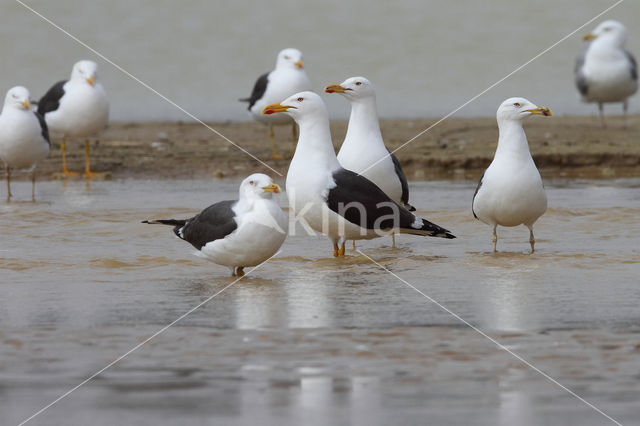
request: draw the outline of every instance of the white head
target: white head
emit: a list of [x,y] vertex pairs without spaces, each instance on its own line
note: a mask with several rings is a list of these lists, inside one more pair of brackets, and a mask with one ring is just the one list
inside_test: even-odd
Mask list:
[[5,98],[4,107],[9,109],[9,107],[18,109],[23,110],[30,110],[30,104],[29,99],[30,93],[25,87],[21,86],[15,86],[8,91]]
[[263,114],[284,113],[293,118],[299,124],[305,120],[323,118],[328,121],[328,113],[325,104],[319,95],[313,92],[305,91],[293,95],[279,103],[268,105],[263,109]]
[[73,67],[71,75],[71,80],[85,81],[92,86],[94,85],[97,79],[97,73],[98,67],[96,63],[92,61],[88,60],[81,60],[76,63]]
[[536,115],[551,116],[552,114],[551,110],[546,107],[539,107],[528,100],[520,97],[515,97],[505,100],[499,107],[496,114],[498,121],[515,120],[520,121],[523,119],[532,115]]
[[240,199],[255,199],[259,198],[268,199],[272,198],[273,193],[279,193],[281,190],[279,186],[273,182],[273,180],[267,175],[259,173],[255,173],[244,179],[240,185],[239,192]]
[[282,68],[303,69],[302,54],[298,49],[292,48],[287,48],[280,51],[277,57],[276,68]]
[[608,20],[601,23],[590,33],[583,37],[584,40],[591,40],[596,39],[601,40],[617,47],[623,47],[627,40],[627,28],[621,23],[614,20]]
[[328,85],[325,89],[325,93],[338,93],[344,96],[351,101],[355,101],[363,99],[375,99],[375,91],[371,82],[367,79],[363,77],[352,77],[339,84],[334,84]]

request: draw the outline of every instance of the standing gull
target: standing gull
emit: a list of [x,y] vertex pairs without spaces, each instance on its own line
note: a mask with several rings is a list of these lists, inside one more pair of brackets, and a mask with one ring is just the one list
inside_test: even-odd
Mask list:
[[32,200],[35,200],[35,168],[38,162],[43,159],[49,154],[50,144],[47,126],[42,116],[30,109],[29,96],[29,91],[20,85],[9,90],[5,98],[4,106],[0,115],[0,159],[5,163],[7,180],[7,202],[12,196],[10,186],[11,168],[30,169],[32,173]]
[[575,64],[575,77],[576,85],[582,96],[583,102],[598,102],[599,110],[602,128],[606,127],[604,116],[604,103],[610,103],[623,102],[625,128],[628,105],[628,98],[638,90],[638,73],[636,60],[629,52],[624,49],[627,39],[627,28],[619,22],[612,20],[608,20],[598,25],[595,30],[584,37],[585,42]]
[[276,151],[273,125],[292,124],[293,145],[292,152],[295,151],[296,133],[295,122],[285,115],[267,116],[262,114],[263,108],[267,105],[280,101],[297,92],[311,90],[311,84],[304,70],[302,59],[302,54],[298,49],[288,48],[279,52],[274,70],[260,76],[256,82],[250,97],[239,101],[250,103],[248,108],[253,118],[268,125],[272,151],[271,157],[275,159],[285,158]]
[[231,269],[232,276],[242,276],[244,267],[258,265],[273,256],[281,246],[287,236],[288,217],[273,198],[273,193],[280,193],[280,187],[267,175],[256,173],[243,180],[239,190],[239,200],[222,201],[210,206],[194,217],[184,220],[169,219],[144,221],[142,223],[171,225],[176,236],[192,244],[197,250],[196,255]]
[[541,177],[531,156],[526,136],[522,124],[523,119],[532,115],[552,116],[550,108],[536,106],[526,99],[517,97],[505,100],[497,110],[497,119],[499,131],[498,145],[492,162],[482,175],[473,197],[472,210],[474,217],[485,223],[493,226],[493,235],[492,239],[494,252],[497,251],[497,225],[511,227],[523,224],[529,228],[531,250],[533,254],[535,241],[533,231],[533,224],[545,213],[547,206],[547,199]]
[[333,244],[334,256],[345,256],[345,240],[355,240],[376,238],[393,232],[447,238],[455,238],[450,232],[415,215],[391,199],[375,184],[363,176],[342,167],[336,156],[331,139],[328,114],[326,107],[320,96],[312,92],[300,92],[279,103],[265,106],[264,114],[284,113],[290,116],[298,123],[300,130],[298,146],[290,165],[286,181],[286,188],[290,206],[308,232],[317,231],[328,236]]
[[88,178],[98,177],[102,174],[92,172],[90,168],[90,158],[89,137],[104,129],[108,125],[109,106],[105,91],[97,77],[97,64],[89,60],[82,60],[74,64],[70,79],[56,83],[38,102],[38,112],[44,116],[51,133],[62,135],[61,146],[64,176],[71,176],[79,174],[68,170],[66,159],[66,138],[78,137],[85,138],[85,169],[84,176]]
[[[394,201],[411,211],[415,211],[414,207],[409,204],[409,191],[407,179],[396,156],[388,151],[384,144],[380,128],[377,114],[375,90],[370,81],[363,77],[352,77],[339,84],[331,84],[325,88],[325,93],[339,93],[349,100],[351,104],[351,112],[346,137],[337,156],[339,162],[344,168],[360,174],[374,183]],[[393,234],[393,245],[395,248],[395,238]]]

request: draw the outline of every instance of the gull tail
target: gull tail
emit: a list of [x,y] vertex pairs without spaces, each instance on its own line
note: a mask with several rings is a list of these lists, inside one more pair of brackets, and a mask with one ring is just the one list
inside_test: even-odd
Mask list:
[[158,224],[174,226],[184,226],[186,222],[186,220],[167,219],[165,220],[162,219],[158,220],[146,220],[142,221],[142,223],[151,224]]
[[240,102],[250,102],[250,98],[241,98],[237,100]]
[[419,235],[435,237],[450,239],[456,238],[451,232],[439,226],[424,219],[420,219],[422,222],[421,227],[418,228],[413,225],[409,228],[400,228],[400,233]]

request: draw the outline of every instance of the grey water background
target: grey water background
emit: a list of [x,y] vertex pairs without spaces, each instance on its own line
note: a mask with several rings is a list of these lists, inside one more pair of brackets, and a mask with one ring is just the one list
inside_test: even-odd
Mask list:
[[[249,120],[244,106],[236,100],[249,94],[256,78],[273,67],[278,50],[295,46],[303,51],[306,69],[316,91],[354,75],[366,76],[377,86],[380,116],[388,118],[442,117],[611,5],[615,1],[541,0],[533,2],[502,0],[488,2],[440,0],[384,2],[350,1],[296,2],[276,0],[266,2],[222,1],[116,0],[112,1],[28,0],[29,5],[204,121]],[[0,92],[20,83],[28,87],[36,99],[56,81],[68,77],[72,64],[81,57],[98,60],[101,77],[111,99],[111,119],[123,121],[191,120],[188,116],[82,47],[17,2],[1,0],[0,37]],[[573,83],[573,64],[584,34],[604,19],[617,19],[626,24],[630,33],[628,48],[640,57],[640,2],[627,0],[457,113],[456,116],[492,116],[500,102],[509,96],[523,96],[553,109],[555,114],[595,114],[596,106],[581,104]],[[333,118],[347,119],[349,105],[337,96],[325,96]],[[631,113],[640,113],[638,95],[631,102]],[[621,106],[607,107],[608,112],[621,113]]]

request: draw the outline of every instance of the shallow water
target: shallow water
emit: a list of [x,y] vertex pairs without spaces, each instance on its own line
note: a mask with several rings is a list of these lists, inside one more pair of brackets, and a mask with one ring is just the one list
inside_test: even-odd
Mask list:
[[[307,237],[299,231],[286,241],[279,256],[244,278],[94,380],[34,419],[32,424],[247,424],[468,424],[472,415],[474,424],[604,424],[605,418],[358,253],[350,251],[345,259],[333,259],[328,239]],[[169,227],[142,225],[140,219],[189,216],[216,200],[235,197],[238,182],[125,180],[94,182],[39,182],[36,204],[29,202],[30,182],[14,182],[15,202],[0,205],[0,270],[0,410],[3,424],[16,424],[233,281],[226,269],[192,256],[190,246],[174,237]],[[470,205],[475,182],[428,182],[412,184],[412,204],[430,207],[422,215],[451,230],[460,238],[453,240],[400,236],[397,250],[389,248],[390,238],[359,243],[358,248],[431,298],[484,331],[619,421],[635,425],[639,418],[640,317],[638,306],[640,179],[598,181],[547,181],[550,209],[536,226],[537,253],[528,255],[528,233],[525,227],[500,230],[499,254],[491,254],[490,228],[472,219]]]
[[[377,88],[380,116],[388,118],[443,117],[615,3],[611,0],[586,2],[581,0],[520,2],[497,0],[489,2],[434,0],[407,0],[394,3],[361,1],[294,2],[288,0],[215,2],[202,1],[114,0],[106,2],[30,0],[26,3],[204,121],[249,120],[245,105],[236,99],[248,96],[257,77],[273,68],[277,52],[286,46],[302,49],[307,72],[316,92],[356,74],[368,77]],[[81,46],[17,3],[3,2],[0,53],[0,93],[17,84],[26,85],[37,99],[56,81],[68,77],[72,64],[83,57],[99,61],[100,76],[111,99],[111,119],[122,121],[161,120],[191,120],[186,115]],[[584,28],[457,113],[461,116],[493,116],[499,104],[510,96],[522,96],[552,108],[555,114],[596,115],[597,106],[581,104],[573,79],[574,60],[582,44],[581,37],[596,26],[596,22]],[[618,19],[629,28],[629,48],[637,58],[640,54],[640,26],[634,17],[640,16],[640,1],[624,1],[599,20]],[[347,119],[348,103],[336,95],[324,95],[333,118]],[[640,95],[631,99],[630,112],[640,113]],[[607,113],[621,114],[621,105],[607,106]]]

